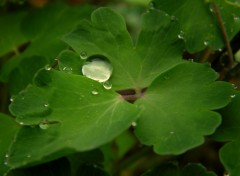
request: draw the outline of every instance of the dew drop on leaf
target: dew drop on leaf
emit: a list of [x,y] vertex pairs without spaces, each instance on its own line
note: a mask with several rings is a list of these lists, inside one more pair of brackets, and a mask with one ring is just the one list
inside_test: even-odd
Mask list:
[[136,122],[132,122],[131,126],[132,125],[134,127],[138,126],[137,125],[137,123]]
[[229,97],[234,98],[235,98],[236,95],[234,94]]
[[29,154],[28,153],[27,158],[31,158],[31,155]]
[[208,42],[206,41],[204,41],[204,45],[207,46],[208,46]]
[[87,53],[84,51],[80,53],[80,58],[84,60],[87,59]]
[[64,67],[63,70],[64,71],[67,73],[70,73],[68,74],[72,73],[72,68],[70,67]]
[[41,129],[45,130],[49,128],[49,124],[45,123],[40,123],[39,126]]
[[49,104],[47,102],[45,105],[44,103],[44,107],[49,107]]
[[111,64],[110,63],[106,58],[98,56],[93,57],[89,58],[87,62],[83,65],[82,70],[83,75],[89,78],[99,82],[105,82],[110,78],[113,69]]
[[93,95],[98,95],[99,93],[96,89],[91,92]]
[[53,68],[49,65],[46,65],[45,68],[45,70],[49,71]]
[[23,122],[19,122],[20,125],[24,125],[24,123]]
[[7,154],[5,154],[5,158],[8,158],[10,156]]
[[170,134],[174,134],[173,130],[172,132],[171,130]]
[[112,88],[112,84],[109,82],[107,81],[103,83],[103,87],[108,90]]

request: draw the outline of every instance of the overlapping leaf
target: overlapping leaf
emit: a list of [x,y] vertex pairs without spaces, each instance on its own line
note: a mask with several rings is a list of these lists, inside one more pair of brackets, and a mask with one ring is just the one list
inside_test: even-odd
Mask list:
[[20,29],[20,24],[22,20],[27,14],[26,12],[21,12],[17,13],[1,15],[0,18],[0,25],[1,23],[0,33],[2,34],[0,37],[0,56],[1,56],[11,51],[16,52],[17,52],[18,47],[22,44],[28,41],[27,37],[24,36]]
[[231,103],[226,107],[220,111],[223,117],[223,120],[221,125],[214,136],[217,139],[221,141],[232,141],[224,145],[224,146],[220,151],[220,156],[223,163],[226,169],[229,173],[229,175],[234,175],[232,176],[239,175],[240,173],[240,169],[239,171],[240,165],[240,151],[239,147],[240,143],[240,125],[239,127],[240,119],[240,92],[236,90],[236,94]]
[[[17,30],[16,35],[23,36],[28,39],[29,43],[28,47],[21,53],[12,58],[5,64],[0,72],[0,76],[2,80],[7,81],[10,75],[12,81],[20,78],[18,77],[22,77],[25,79],[25,84],[17,85],[20,83],[11,82],[11,87],[15,87],[15,91],[10,93],[13,94],[20,91],[19,87],[24,87],[27,85],[26,83],[30,83],[34,74],[38,69],[42,68],[42,64],[36,65],[35,63],[36,68],[34,73],[28,70],[33,70],[28,62],[28,60],[30,57],[34,59],[34,56],[38,56],[35,58],[37,61],[37,57],[45,57],[46,59],[45,64],[50,64],[56,57],[61,51],[67,47],[65,43],[60,40],[61,36],[78,24],[80,20],[89,16],[92,10],[92,6],[80,6],[70,7],[64,4],[53,4],[39,10],[34,10],[29,13],[25,18],[21,19],[15,18],[19,20],[18,21],[14,29]],[[1,43],[5,46],[5,43],[7,39],[3,38]],[[18,46],[13,46],[16,48],[6,48],[10,50],[20,47]],[[9,28],[9,27],[6,23],[0,24]],[[17,37],[13,41],[17,40],[19,38]],[[9,35],[12,35],[12,31]],[[29,67],[27,70],[25,67]],[[18,42],[16,45],[20,44]]]
[[[153,2],[155,7],[167,12],[168,13],[178,20],[181,25],[182,31],[179,35],[183,35],[179,37],[184,37],[186,42],[186,47],[188,51],[193,52],[199,51],[203,49],[207,46],[217,49],[223,47],[223,37],[219,25],[217,21],[217,16],[212,3],[215,1],[207,0],[181,0],[177,1],[173,0],[154,0]],[[227,0],[216,0],[216,3],[220,12],[221,19],[226,29],[229,39],[232,39],[240,29],[240,10],[239,6],[235,5]]]
[[143,176],[154,176],[158,175],[165,176],[215,176],[217,175],[212,172],[207,171],[202,165],[198,164],[189,164],[186,166],[181,170],[179,168],[176,164],[169,164],[165,163],[167,164],[163,164],[150,171],[149,171],[142,175]]
[[89,56],[102,55],[110,60],[114,69],[111,80],[114,89],[123,89],[134,88],[136,89],[147,86],[151,83],[153,79],[157,77],[160,73],[181,62],[181,56],[183,48],[183,42],[176,37],[179,32],[179,28],[177,24],[166,14],[157,10],[153,10],[143,15],[141,32],[136,46],[134,46],[127,30],[124,20],[120,15],[108,8],[100,8],[93,12],[91,18],[91,22],[87,21],[82,21],[78,27],[62,39],[69,44],[78,54],[85,53]]
[[10,107],[11,112],[16,116],[20,124],[25,125],[31,125],[22,128],[19,132],[15,142],[11,149],[9,160],[10,166],[14,168],[31,163],[45,162],[72,152],[89,150],[97,147],[111,140],[123,131],[130,126],[131,122],[137,118],[138,110],[132,105],[124,101],[121,96],[115,93],[111,90],[105,90],[101,84],[87,78],[78,75],[63,73],[65,72],[42,70],[35,79],[35,85],[30,86],[16,97]]
[[8,156],[9,158],[8,150],[13,139],[15,134],[19,128],[19,125],[10,117],[6,115],[0,113],[0,130],[1,128],[0,139],[0,175],[4,175],[4,173],[10,168],[7,166],[8,162]]
[[223,82],[214,82],[218,75],[211,69],[209,65],[203,65],[195,63],[184,63],[177,66],[159,76],[150,86],[143,97],[135,103],[144,111],[138,120],[135,132],[141,142],[147,145],[153,145],[156,153],[163,154],[179,154],[191,148],[201,144],[204,140],[203,136],[211,134],[221,122],[220,115],[217,113],[210,110],[218,109],[226,105],[231,100],[232,87],[230,84]]

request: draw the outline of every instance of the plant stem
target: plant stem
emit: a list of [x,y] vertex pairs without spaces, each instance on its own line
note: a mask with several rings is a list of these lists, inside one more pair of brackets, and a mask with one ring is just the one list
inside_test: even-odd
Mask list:
[[223,39],[227,50],[229,61],[230,61],[229,65],[230,69],[233,65],[234,61],[234,59],[231,47],[227,34],[226,29],[224,25],[220,10],[219,9],[215,1],[216,0],[212,0],[213,7],[216,14],[217,19],[220,29],[222,33]]

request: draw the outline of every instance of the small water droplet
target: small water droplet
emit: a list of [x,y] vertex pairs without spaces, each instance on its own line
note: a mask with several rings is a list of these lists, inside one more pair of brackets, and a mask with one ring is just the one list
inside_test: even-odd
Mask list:
[[208,41],[204,41],[204,45],[207,46],[208,46]]
[[11,97],[10,100],[10,102],[13,102],[14,100],[15,99]]
[[96,89],[91,92],[93,95],[98,95],[99,93]]
[[27,158],[31,158],[31,155],[29,154],[28,153]]
[[171,130],[170,134],[174,134],[173,130],[172,132]]
[[20,125],[24,125],[24,122],[19,122]]
[[45,105],[44,103],[44,107],[49,107],[49,104],[47,102]]
[[155,10],[155,4],[152,0],[150,3],[149,1],[149,9],[153,10],[154,8]]
[[5,160],[4,165],[8,165],[8,162],[6,161]]
[[46,65],[45,68],[45,70],[49,71],[53,68],[49,65]]
[[209,8],[209,9],[211,13],[214,13],[215,12],[211,4]]
[[234,98],[235,98],[236,95],[234,94],[229,97]]
[[72,73],[72,68],[70,67],[64,67],[63,70],[64,71],[67,73],[70,73],[68,74]]
[[5,154],[5,158],[8,158],[10,156],[7,154]]
[[84,51],[80,53],[80,58],[84,60],[87,59],[87,52]]
[[21,97],[22,100],[26,99],[24,98],[26,97]]
[[100,56],[95,56],[91,58],[83,65],[82,70],[83,75],[89,78],[99,82],[105,82],[110,78],[113,69],[111,64],[107,60],[107,59]]
[[222,52],[224,50],[221,48],[217,50],[220,52]]
[[48,124],[45,122],[41,123],[40,122],[39,127],[44,130],[45,130],[49,128],[49,124]]
[[112,84],[111,83],[107,81],[108,82],[104,82],[103,85],[103,87],[108,90],[112,88]]
[[138,126],[137,125],[137,123],[136,122],[132,122],[131,126],[132,125],[134,127]]

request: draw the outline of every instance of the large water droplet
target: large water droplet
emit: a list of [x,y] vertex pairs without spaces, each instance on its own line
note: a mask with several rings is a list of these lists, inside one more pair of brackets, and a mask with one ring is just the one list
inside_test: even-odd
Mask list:
[[98,95],[99,93],[96,89],[92,90],[91,94],[92,93],[94,95]]
[[106,82],[110,77],[112,73],[113,68],[112,67],[112,66],[108,60],[102,57],[98,56],[95,56],[91,58],[83,65],[82,70],[83,75],[91,79],[95,80],[99,82]]
[[107,81],[108,82],[104,82],[103,85],[103,87],[108,90],[112,88],[112,84],[111,83]]
[[80,53],[80,58],[84,60],[87,59],[87,53],[84,51]]

